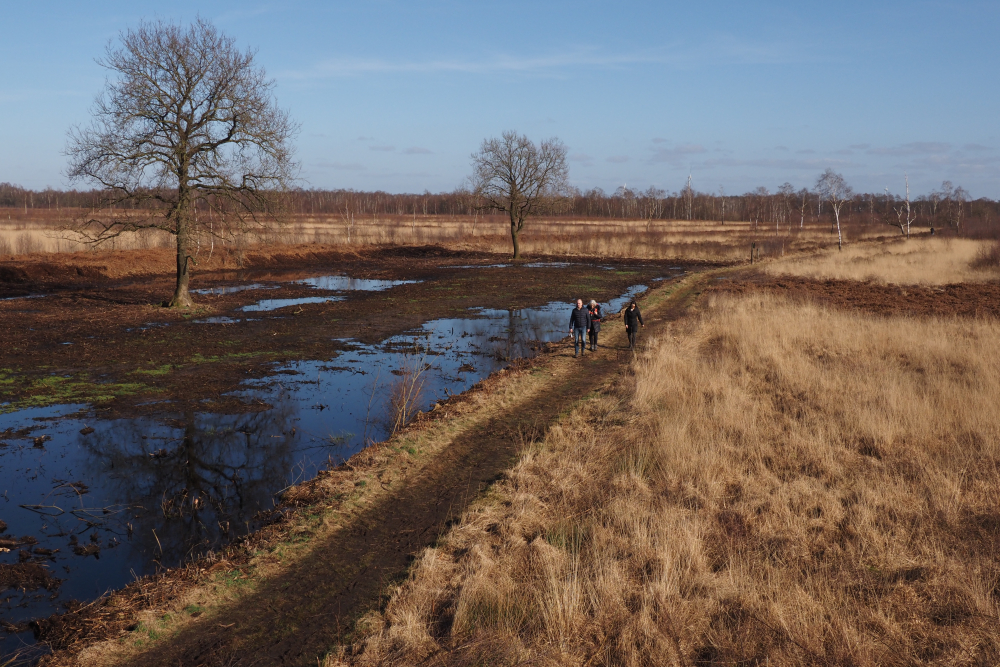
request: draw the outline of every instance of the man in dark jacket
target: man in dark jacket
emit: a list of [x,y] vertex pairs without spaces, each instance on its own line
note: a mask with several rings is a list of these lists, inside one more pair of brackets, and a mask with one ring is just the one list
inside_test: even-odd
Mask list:
[[570,332],[574,339],[574,343],[575,357],[579,357],[581,352],[582,347],[585,351],[586,345],[585,340],[586,332],[591,328],[591,317],[588,311],[584,306],[582,299],[577,299],[576,306],[571,313],[570,322]]
[[634,299],[632,300],[623,315],[629,342],[629,348],[634,350],[636,343],[636,338],[639,326],[644,326],[641,314]]

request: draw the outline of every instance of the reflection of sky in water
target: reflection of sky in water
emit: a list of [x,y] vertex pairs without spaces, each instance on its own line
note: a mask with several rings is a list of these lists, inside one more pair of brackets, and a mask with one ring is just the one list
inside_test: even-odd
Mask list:
[[330,296],[328,297],[311,297],[276,299],[266,299],[250,305],[244,306],[240,309],[244,312],[258,312],[275,310],[289,306],[296,305],[316,303],[321,303],[344,300],[344,297],[338,296]]
[[28,299],[33,299],[44,298],[48,295],[40,294],[31,294],[27,295],[8,297],[0,298],[0,301],[10,301]]
[[[274,506],[274,495],[292,483],[312,478],[318,469],[343,460],[361,449],[365,441],[385,438],[388,395],[399,370],[426,364],[420,409],[465,390],[512,359],[531,355],[539,343],[565,338],[572,304],[552,303],[542,307],[518,310],[476,309],[471,317],[433,320],[414,331],[390,338],[377,346],[353,345],[328,360],[294,362],[276,367],[269,378],[249,381],[236,393],[245,398],[266,401],[272,408],[251,414],[174,413],[161,418],[102,420],[89,416],[62,417],[86,406],[59,406],[0,415],[0,485],[0,517],[9,525],[2,537],[31,535],[39,540],[38,548],[60,550],[47,564],[53,575],[65,579],[54,602],[44,590],[24,595],[1,591],[0,619],[15,621],[57,612],[59,599],[91,600],[157,568],[156,562],[171,566],[253,528],[255,515]],[[606,313],[616,312],[646,286],[636,286],[606,306]],[[5,639],[2,649],[7,653],[31,638],[24,635]],[[96,555],[75,555],[73,539],[78,550],[93,544],[101,547]],[[21,547],[0,555],[0,563],[16,563]],[[42,448],[34,447],[32,437],[50,436]],[[16,436],[13,432],[26,427],[32,428],[29,436]],[[79,433],[88,426],[94,433]]]
[[361,279],[338,275],[328,275],[294,281],[299,284],[309,285],[315,288],[330,291],[382,291],[398,285],[419,283],[419,280],[393,280]]
[[238,285],[226,285],[209,288],[190,290],[193,294],[213,294],[222,295],[241,292],[246,290],[267,289],[276,289],[280,287],[279,285],[264,285],[257,283],[252,284]]

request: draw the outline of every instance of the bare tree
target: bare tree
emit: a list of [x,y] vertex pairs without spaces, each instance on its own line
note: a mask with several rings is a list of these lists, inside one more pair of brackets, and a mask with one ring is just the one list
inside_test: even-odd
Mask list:
[[[788,182],[786,182],[779,187],[778,192],[782,201],[782,217],[786,218],[788,222],[789,230],[791,229],[791,200],[795,195],[795,188]],[[778,225],[776,221],[776,236],[778,233]]]
[[[95,246],[127,232],[158,229],[176,236],[177,278],[171,307],[192,307],[189,291],[191,252],[197,234],[209,233],[226,238],[266,229],[279,220],[281,196],[294,180],[291,140],[298,127],[276,105],[272,95],[274,84],[254,62],[254,50],[238,51],[233,39],[223,34],[202,18],[187,27],[161,21],[146,23],[120,34],[120,45],[109,44],[104,58],[97,62],[113,75],[94,103],[92,125],[70,129],[67,150],[70,180],[91,182],[103,190],[103,200],[92,216],[79,221],[74,229]],[[209,227],[196,216],[199,205],[215,213],[219,224]]]
[[818,178],[815,186],[821,200],[825,199],[830,202],[834,212],[838,237],[838,249],[842,249],[842,234],[840,222],[840,214],[843,204],[852,198],[853,190],[846,182],[841,174],[836,173],[829,168]]
[[[905,202],[898,207],[892,207],[896,217],[896,224],[890,223],[893,226],[898,227],[903,235],[908,239],[910,235],[910,228],[915,219],[915,215],[911,212],[910,191],[908,183],[908,175],[904,173],[906,195]],[[890,197],[886,188],[886,198]]]
[[505,212],[509,217],[514,259],[520,258],[518,237],[528,217],[553,210],[563,204],[567,185],[568,170],[565,145],[556,138],[544,140],[537,146],[526,137],[507,130],[501,137],[484,140],[479,152],[472,154],[473,165],[472,190],[483,200],[482,209]]

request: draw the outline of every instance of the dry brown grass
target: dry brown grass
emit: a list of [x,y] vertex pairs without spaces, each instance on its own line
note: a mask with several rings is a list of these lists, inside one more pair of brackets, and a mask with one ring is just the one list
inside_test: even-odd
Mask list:
[[[595,256],[657,259],[668,258],[717,261],[749,260],[750,244],[755,242],[761,257],[779,257],[789,252],[817,250],[836,242],[827,224],[810,225],[803,229],[782,230],[780,234],[766,227],[752,228],[749,223],[731,222],[724,225],[700,221],[679,221],[538,219],[529,221],[521,237],[522,252],[531,255]],[[291,215],[284,225],[266,233],[238,239],[239,250],[256,245],[272,246],[311,243],[353,246],[438,244],[457,249],[505,253],[512,251],[508,225],[500,216],[403,216],[355,217],[351,223],[340,216]],[[59,230],[72,222],[75,211],[66,209],[59,211],[34,210],[26,215],[17,210],[8,221],[0,218],[0,256],[8,257],[36,253],[76,252],[88,248],[73,235]],[[171,246],[174,238],[156,230],[135,234],[126,234],[105,245],[104,249],[145,249]],[[233,241],[213,240],[207,235],[196,239],[196,254],[233,250]],[[885,234],[884,227],[848,228],[845,234],[854,241]]]
[[847,245],[841,253],[835,249],[825,250],[806,257],[790,258],[767,265],[766,270],[774,275],[794,275],[807,277],[873,281],[881,283],[939,285],[994,280],[1000,277],[1000,267],[994,262],[985,261],[993,244],[979,240],[923,237],[875,244]]
[[869,317],[758,295],[716,298],[699,321],[678,325],[673,337],[651,342],[648,350],[610,392],[585,403],[523,458],[439,543],[419,556],[408,581],[394,590],[384,612],[371,614],[360,622],[358,643],[326,662],[332,665],[914,665],[990,665],[1000,663],[1000,625],[998,621],[1000,516],[996,500],[1000,485],[1000,323],[987,321]]

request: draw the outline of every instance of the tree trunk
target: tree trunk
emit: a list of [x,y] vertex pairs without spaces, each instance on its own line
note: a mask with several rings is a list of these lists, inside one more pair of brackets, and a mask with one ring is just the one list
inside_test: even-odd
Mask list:
[[518,232],[517,225],[513,219],[511,222],[511,234],[513,249],[513,259],[516,260],[520,258],[520,254],[518,236]]
[[842,239],[841,228],[839,218],[840,207],[835,205],[834,209],[835,215],[836,225],[838,236],[838,250],[842,250]]
[[193,261],[189,254],[190,240],[190,226],[188,221],[186,208],[183,203],[185,199],[182,195],[176,214],[177,218],[177,233],[176,237],[177,251],[176,260],[177,264],[176,285],[175,292],[169,306],[173,308],[192,308],[194,304],[189,292],[190,266],[189,261]]

